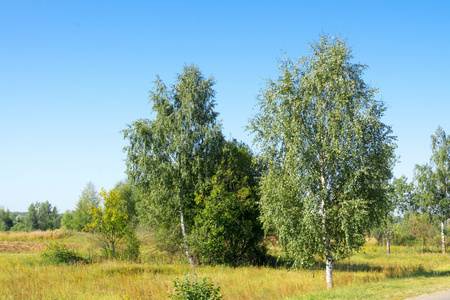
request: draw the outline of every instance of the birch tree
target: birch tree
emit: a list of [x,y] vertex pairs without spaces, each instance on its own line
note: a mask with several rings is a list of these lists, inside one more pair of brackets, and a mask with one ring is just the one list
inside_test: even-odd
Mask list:
[[404,175],[399,178],[395,178],[392,182],[388,187],[388,209],[386,212],[385,224],[383,224],[386,241],[387,254],[390,254],[390,237],[392,233],[392,228],[396,218],[396,214],[400,214],[404,217],[412,212],[417,210],[414,203],[413,198],[413,187],[411,183],[408,183],[407,179]]
[[251,119],[249,128],[255,135],[254,141],[260,148],[261,153],[268,166],[268,171],[262,178],[262,196],[261,200],[262,216],[266,228],[275,227],[283,249],[295,259],[296,265],[309,266],[317,254],[326,260],[326,281],[329,289],[333,286],[332,272],[334,262],[348,256],[365,242],[365,233],[373,223],[382,220],[388,207],[386,187],[391,176],[391,168],[394,161],[394,138],[391,134],[391,128],[381,121],[385,108],[383,103],[375,99],[376,90],[365,83],[361,77],[367,66],[351,62],[353,53],[344,40],[323,35],[319,41],[310,44],[310,55],[294,62],[286,58],[280,63],[279,76],[276,80],[268,80],[258,99],[259,112]]
[[194,261],[187,238],[189,234],[195,213],[195,190],[199,189],[215,171],[215,165],[223,138],[217,118],[218,113],[214,111],[215,103],[214,99],[215,95],[213,78],[205,78],[196,66],[185,66],[182,74],[178,75],[176,83],[169,89],[158,77],[155,83],[155,88],[150,93],[150,100],[153,104],[152,111],[157,114],[153,120],[145,119],[136,121],[124,132],[124,136],[131,144],[125,148],[127,155],[127,173],[137,186],[141,194],[137,209],[142,219],[154,228],[161,231],[166,238],[176,238],[177,234],[181,232],[183,246],[190,263],[194,265]]
[[450,138],[439,125],[434,135],[431,136],[432,144],[432,155],[430,160],[430,164],[422,165],[416,165],[415,170],[415,177],[417,185],[417,192],[420,199],[421,206],[425,211],[438,218],[441,224],[441,231],[442,251],[446,254],[445,221],[450,218]]
[[97,192],[95,186],[92,182],[88,182],[82,192],[76,205],[76,209],[72,213],[73,218],[70,222],[71,229],[78,231],[82,231],[85,226],[93,221],[90,213],[91,207],[98,207],[99,205],[98,193]]

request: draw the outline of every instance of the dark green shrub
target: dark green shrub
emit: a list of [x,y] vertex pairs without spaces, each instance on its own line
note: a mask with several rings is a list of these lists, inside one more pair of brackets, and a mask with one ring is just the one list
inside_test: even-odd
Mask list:
[[12,226],[10,230],[13,231],[26,231],[26,226],[22,223],[17,223],[15,224],[14,224],[13,228]]
[[258,204],[259,200],[258,177],[260,166],[252,160],[253,156],[249,149],[244,145],[236,142],[227,142],[223,150],[223,157],[219,168],[216,173],[202,189],[196,193],[195,201],[198,209],[189,239],[189,243],[197,261],[204,264],[222,264],[259,263],[264,262],[266,251],[263,242],[264,232],[259,218],[260,214]]
[[440,244],[440,237],[439,232],[438,225],[435,220],[429,218],[423,215],[417,214],[415,215],[409,216],[409,218],[403,220],[403,222],[395,225],[394,229],[395,233],[395,237],[393,243],[397,245],[412,246],[422,245],[439,246]]
[[52,263],[59,263],[74,264],[80,262],[87,262],[87,260],[85,259],[74,250],[68,248],[65,244],[59,243],[52,243],[48,244],[42,255],[45,261]]
[[138,261],[140,257],[140,241],[137,237],[133,230],[125,239],[125,242],[126,246],[121,253],[121,257],[122,259],[134,261]]
[[182,282],[178,278],[174,281],[175,293],[170,293],[169,297],[173,299],[182,300],[219,300],[224,298],[220,293],[220,285],[215,286],[211,279],[207,277],[202,277],[202,281],[200,282],[196,274],[194,274],[191,281],[189,274]]

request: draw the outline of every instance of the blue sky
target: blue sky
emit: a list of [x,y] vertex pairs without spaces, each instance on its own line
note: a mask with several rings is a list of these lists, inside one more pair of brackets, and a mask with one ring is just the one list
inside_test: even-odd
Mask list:
[[414,165],[428,162],[430,155],[430,138],[439,124],[450,134],[449,114],[450,108],[450,32],[450,1],[99,1],[0,1],[0,205],[13,211],[26,211],[30,203],[47,200],[62,212],[73,208],[87,182],[91,181],[98,187],[112,188],[116,182],[125,178],[125,154],[121,151],[126,144],[120,131],[136,119],[151,117],[148,93],[157,74],[169,85],[186,64],[196,63],[206,76],[213,76],[216,80],[216,108],[222,121],[224,134],[251,144],[251,138],[243,129],[255,112],[256,97],[264,84],[264,79],[277,77],[277,59],[287,56],[294,59],[308,54],[308,43],[317,39],[321,32],[346,37],[355,54],[354,61],[370,65],[363,78],[370,84],[380,89],[379,97],[389,106],[384,121],[393,127],[394,134],[398,136],[398,154],[401,161],[394,169],[395,175],[412,177]]

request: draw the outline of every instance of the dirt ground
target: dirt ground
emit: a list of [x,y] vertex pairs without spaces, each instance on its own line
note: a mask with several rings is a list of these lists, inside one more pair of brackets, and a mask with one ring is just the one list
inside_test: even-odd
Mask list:
[[35,253],[42,252],[46,247],[47,243],[43,242],[33,242],[13,241],[0,241],[0,253]]

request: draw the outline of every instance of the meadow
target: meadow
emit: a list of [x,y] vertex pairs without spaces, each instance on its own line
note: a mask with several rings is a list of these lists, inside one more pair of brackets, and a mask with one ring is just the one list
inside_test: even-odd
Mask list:
[[[327,292],[323,267],[319,261],[312,270],[292,270],[286,265],[281,253],[277,248],[271,247],[270,253],[278,263],[262,266],[197,266],[194,271],[183,257],[170,255],[156,249],[150,236],[140,232],[140,237],[143,241],[140,262],[135,262],[101,259],[93,241],[87,233],[80,233],[61,230],[24,233],[0,233],[0,299],[167,299],[169,294],[174,291],[173,282],[176,278],[183,279],[186,275],[196,273],[198,277],[207,276],[220,285],[223,299],[401,299],[431,292],[450,289],[450,256],[439,253],[440,248],[391,247],[391,254],[387,255],[384,248],[373,243],[368,243],[361,251],[350,258],[336,264],[334,275],[335,288]],[[69,248],[74,249],[84,257],[90,258],[90,263],[57,264],[46,261],[41,254],[49,243],[65,243]]]

